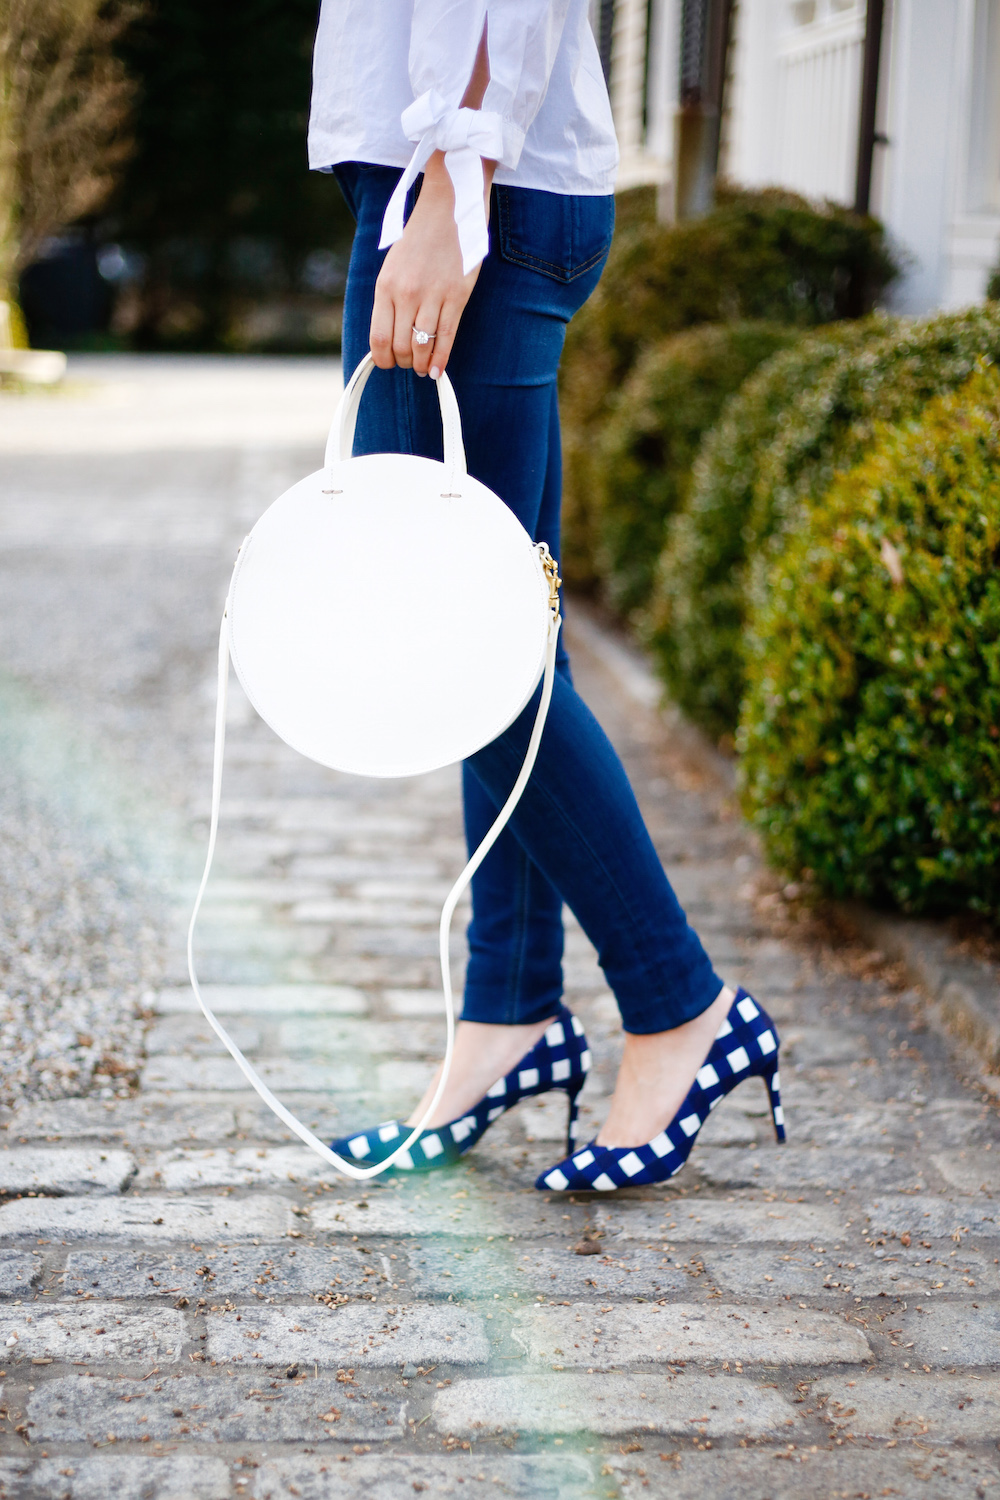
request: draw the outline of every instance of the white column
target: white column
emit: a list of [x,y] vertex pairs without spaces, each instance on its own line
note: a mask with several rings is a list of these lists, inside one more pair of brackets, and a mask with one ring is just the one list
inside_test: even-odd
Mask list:
[[969,0],[970,13],[961,44],[968,64],[960,98],[959,170],[955,173],[953,213],[948,229],[947,262],[941,303],[946,307],[959,307],[981,300],[990,274],[1000,255],[1000,0]]
[[613,29],[610,94],[621,157],[618,182],[621,188],[645,180],[642,158],[644,147],[643,108],[646,50],[646,29],[647,13],[645,0],[616,0]]
[[922,314],[942,305],[947,287],[949,225],[956,210],[957,181],[966,175],[961,169],[962,119],[969,106],[972,0],[894,0],[890,37],[889,92],[886,121],[889,144],[884,149],[879,196],[872,209],[881,215],[899,249],[910,259],[905,275],[890,296],[895,310]]
[[674,121],[679,95],[679,55],[681,0],[652,0],[649,10],[647,116],[645,152],[661,164],[668,176],[672,172]]
[[775,160],[777,125],[778,55],[777,35],[780,26],[783,0],[739,0],[735,13],[730,66],[730,94],[727,109],[727,146],[724,166],[727,176],[747,186],[763,186],[775,183]]

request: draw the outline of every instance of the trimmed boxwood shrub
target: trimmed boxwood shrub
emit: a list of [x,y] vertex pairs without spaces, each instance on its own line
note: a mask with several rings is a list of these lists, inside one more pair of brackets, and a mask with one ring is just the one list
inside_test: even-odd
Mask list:
[[986,290],[986,298],[992,300],[1000,300],[1000,262],[992,269],[989,277]]
[[772,442],[796,399],[817,382],[846,349],[870,335],[871,321],[834,324],[802,339],[794,348],[776,355],[746,381],[725,406],[717,425],[707,434],[693,468],[688,505],[669,522],[653,595],[642,629],[672,698],[717,739],[732,735],[737,720],[744,676],[742,638],[745,614],[745,571],[750,540],[749,524],[761,452]]
[[749,634],[748,689],[739,735],[745,805],[775,861],[789,871],[809,871],[831,893],[895,902],[908,911],[971,909],[1000,915],[1000,376],[984,366],[958,391],[936,399],[906,425],[879,429],[868,457],[835,480],[769,568],[767,597],[754,614]]
[[673,336],[646,352],[616,398],[596,446],[594,465],[594,502],[597,519],[597,565],[606,599],[621,613],[628,614],[648,601],[669,518],[686,503],[692,467],[703,434],[717,418],[725,401],[763,361],[801,336],[795,328],[775,323],[753,322],[703,326]]
[[775,552],[783,545],[783,535],[799,523],[802,503],[825,492],[836,471],[854,464],[867,450],[880,423],[897,423],[917,413],[932,397],[957,388],[970,376],[980,358],[996,359],[1000,354],[1000,307],[990,302],[981,307],[918,321],[896,320],[882,334],[865,340],[858,348],[845,354],[814,389],[801,395],[773,442],[762,455],[750,523],[757,550]]
[[[855,464],[870,446],[879,423],[896,423],[918,413],[932,396],[956,389],[971,375],[980,356],[1000,359],[1000,306],[991,302],[982,307],[923,320],[874,318],[853,332],[848,325],[834,335],[845,345],[795,394],[795,355],[808,361],[810,348],[779,356],[753,379],[764,383],[773,372],[775,397],[784,389],[788,405],[776,400],[771,407],[778,417],[769,431],[761,427],[754,403],[728,409],[746,456],[752,495],[748,505],[745,486],[705,477],[715,493],[703,494],[700,469],[692,497],[692,513],[700,518],[695,548],[704,545],[709,556],[682,571],[667,557],[653,625],[656,647],[668,679],[677,689],[688,671],[695,671],[697,702],[688,689],[688,709],[717,732],[734,729],[744,682],[742,633],[751,593],[759,600],[766,585],[767,564],[782,548],[788,534],[803,524],[803,512],[828,489],[836,472]],[[739,531],[742,557],[733,562],[717,635],[707,620],[706,610],[720,599],[700,601],[700,576],[719,566],[710,560],[730,502],[734,505],[728,517],[734,538]],[[696,663],[680,655],[699,632]],[[780,360],[790,361],[782,382]],[[676,539],[668,534],[668,550]]]
[[592,502],[594,445],[615,394],[643,351],[670,335],[700,324],[747,320],[771,320],[806,327],[866,311],[897,272],[880,224],[832,204],[819,209],[796,195],[780,190],[746,191],[729,188],[720,192],[717,208],[702,217],[669,226],[658,223],[649,215],[650,198],[631,198],[621,218],[610,257],[597,291],[569,326],[559,382],[564,436],[564,572],[575,586],[593,586],[597,579],[595,519]]
[[[594,437],[625,371],[613,368],[608,347],[602,342],[599,323],[593,320],[594,299],[603,295],[601,283],[591,299],[569,324],[559,372],[563,478],[561,569],[566,582],[579,592],[596,593],[601,585],[597,565],[597,518],[593,498]],[[644,232],[656,222],[656,190],[641,186],[615,194],[615,236],[608,264],[613,264],[623,243],[637,233]]]
[[752,190],[723,188],[713,211],[669,226],[635,215],[619,235],[598,288],[577,328],[586,322],[609,353],[612,369],[619,376],[633,364],[640,350],[666,335],[698,324],[761,318],[809,327],[868,312],[883,289],[898,274],[880,223],[832,203],[819,208],[798,195],[779,189]]

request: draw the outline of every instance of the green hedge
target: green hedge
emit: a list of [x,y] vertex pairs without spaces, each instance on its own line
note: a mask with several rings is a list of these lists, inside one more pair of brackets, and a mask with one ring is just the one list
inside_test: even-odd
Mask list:
[[751,539],[749,528],[760,454],[774,440],[796,398],[815,384],[848,347],[857,346],[870,332],[871,323],[842,322],[802,339],[797,346],[774,357],[750,377],[726,406],[718,423],[707,435],[694,466],[688,505],[671,519],[643,632],[673,699],[717,739],[731,735],[737,720],[743,684],[742,638],[745,613],[745,568]]
[[763,319],[805,327],[865,311],[897,272],[879,224],[831,204],[819,210],[794,194],[775,190],[755,191],[722,191],[718,205],[710,214],[674,225],[660,225],[650,216],[651,198],[628,195],[608,263],[596,292],[569,326],[560,377],[564,446],[564,572],[576,587],[594,587],[598,582],[596,517],[593,502],[595,445],[617,390],[644,351],[670,335],[701,324]]
[[773,188],[755,191],[724,189],[714,210],[702,216],[668,226],[634,215],[619,235],[600,284],[577,328],[587,322],[608,354],[618,377],[633,364],[640,350],[668,334],[703,323],[762,318],[810,327],[866,312],[897,272],[880,223],[830,203],[818,209],[800,196]]
[[932,397],[955,389],[970,376],[980,355],[1000,359],[1000,306],[990,305],[920,321],[875,318],[859,326],[836,329],[832,342],[844,347],[827,349],[828,335],[778,357],[757,374],[730,406],[698,467],[690,508],[691,523],[685,535],[668,535],[661,583],[651,615],[651,637],[668,683],[691,713],[716,734],[735,728],[744,681],[742,633],[751,594],[763,594],[767,566],[802,520],[811,503],[826,492],[836,472],[855,464],[870,446],[878,423],[896,423],[918,413]]
[[971,909],[1000,914],[1000,378],[993,367],[980,369],[959,391],[933,400],[918,419],[876,432],[869,456],[835,480],[768,570],[768,593],[751,620],[748,689],[740,731],[745,805],[777,863],[794,872],[808,871],[833,894],[893,901],[909,911]]
[[709,324],[675,335],[646,352],[618,394],[596,445],[593,469],[593,499],[597,521],[597,565],[608,601],[625,616],[648,602],[669,518],[686,504],[692,469],[702,435],[717,418],[725,401],[762,362],[800,337],[798,329],[775,323]]

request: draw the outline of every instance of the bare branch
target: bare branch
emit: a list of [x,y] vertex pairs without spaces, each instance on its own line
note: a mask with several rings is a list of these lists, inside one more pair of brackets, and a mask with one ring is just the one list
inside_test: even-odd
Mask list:
[[134,87],[114,49],[117,40],[140,12],[140,0],[0,0],[0,296],[26,264],[36,257],[45,239],[101,206],[112,191],[118,172],[133,148],[128,128]]

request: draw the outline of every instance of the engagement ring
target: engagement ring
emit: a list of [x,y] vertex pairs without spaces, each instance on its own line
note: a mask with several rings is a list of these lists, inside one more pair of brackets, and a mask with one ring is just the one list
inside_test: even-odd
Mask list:
[[436,332],[429,332],[421,330],[413,326],[412,331],[414,336],[414,340],[419,346],[423,346],[433,341],[436,337]]

